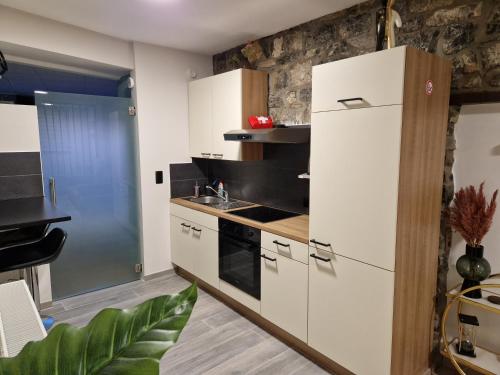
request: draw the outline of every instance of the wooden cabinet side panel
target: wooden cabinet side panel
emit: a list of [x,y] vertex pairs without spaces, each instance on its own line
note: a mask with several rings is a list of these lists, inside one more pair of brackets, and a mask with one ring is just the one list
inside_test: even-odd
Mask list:
[[[242,71],[243,86],[242,89],[242,129],[250,128],[248,121],[248,117],[252,115],[268,115],[268,104],[267,100],[268,96],[268,75],[266,72],[244,69]],[[263,144],[257,143],[242,143],[242,160],[263,160]]]
[[[444,160],[449,101],[451,70],[450,63],[436,56],[411,48],[407,48],[400,165],[396,248],[394,313],[392,367],[391,374],[422,374],[429,366],[430,346],[436,286]],[[432,81],[433,89],[431,96],[426,90],[427,81]]]

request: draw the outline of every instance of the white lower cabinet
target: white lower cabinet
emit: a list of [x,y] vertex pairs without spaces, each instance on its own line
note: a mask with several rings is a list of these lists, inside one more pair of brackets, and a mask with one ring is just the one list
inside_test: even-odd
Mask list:
[[267,257],[261,259],[261,312],[262,316],[299,339],[305,342],[307,341],[307,309],[308,277],[308,265],[288,258],[262,248],[261,254]]
[[214,287],[219,288],[218,267],[218,232],[195,223],[172,215],[171,218],[171,253],[172,263],[191,273]]
[[218,261],[218,232],[195,224],[192,228],[192,234],[191,238],[194,243],[194,255],[193,264],[194,262],[193,274],[217,289],[219,288]]
[[171,228],[171,258],[173,263],[189,272],[193,272],[194,269],[193,258],[195,243],[191,239],[192,232],[191,231],[192,224],[188,221],[175,216],[171,216],[170,224]]
[[320,250],[310,247],[310,253],[318,258],[309,257],[309,300],[308,323],[308,344],[340,365],[358,375],[386,375],[391,373],[391,356],[394,280],[394,273],[326,251]]

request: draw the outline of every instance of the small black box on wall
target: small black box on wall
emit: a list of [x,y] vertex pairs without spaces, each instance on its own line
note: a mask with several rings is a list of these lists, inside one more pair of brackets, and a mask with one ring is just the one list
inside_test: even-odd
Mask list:
[[155,175],[156,184],[163,184],[163,171],[157,171],[156,170]]

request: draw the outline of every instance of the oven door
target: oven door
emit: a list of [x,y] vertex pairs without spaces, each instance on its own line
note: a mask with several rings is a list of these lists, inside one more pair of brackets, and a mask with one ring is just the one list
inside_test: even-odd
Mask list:
[[260,301],[260,243],[245,240],[227,233],[219,232],[219,278],[254,297]]

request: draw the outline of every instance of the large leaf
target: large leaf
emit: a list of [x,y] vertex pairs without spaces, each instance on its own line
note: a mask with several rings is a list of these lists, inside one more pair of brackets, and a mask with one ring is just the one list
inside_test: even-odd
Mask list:
[[118,374],[135,375],[155,375],[159,373],[159,362],[163,354],[174,345],[189,318],[197,298],[197,288],[194,284],[178,294],[158,297],[147,301],[131,309],[122,310],[114,309],[106,309],[97,314],[85,328],[78,328],[65,324],[58,325],[41,341],[28,343],[16,357],[0,359],[0,375],[114,375]]

